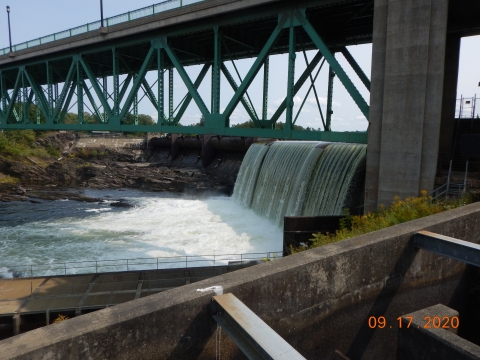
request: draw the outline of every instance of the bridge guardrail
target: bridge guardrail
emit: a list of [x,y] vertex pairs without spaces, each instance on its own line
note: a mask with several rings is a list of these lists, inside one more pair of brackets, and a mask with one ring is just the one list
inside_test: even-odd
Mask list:
[[117,259],[113,260],[96,260],[69,262],[61,262],[46,264],[0,265],[0,278],[8,274],[12,275],[16,278],[27,277],[49,276],[68,275],[90,273],[100,273],[124,271],[129,271],[191,268],[195,267],[218,266],[227,265],[231,262],[238,262],[242,264],[245,262],[265,259],[268,261],[282,257],[283,251],[271,252],[236,254],[202,255],[194,255],[148,258]]
[[[155,15],[159,13],[201,2],[206,0],[168,0],[153,5],[104,19],[104,24],[108,27],[135,20],[141,18]],[[18,51],[58,40],[100,29],[101,20],[83,25],[56,33],[18,44],[12,46],[12,51]],[[10,47],[0,49],[0,55],[4,55],[10,53]]]

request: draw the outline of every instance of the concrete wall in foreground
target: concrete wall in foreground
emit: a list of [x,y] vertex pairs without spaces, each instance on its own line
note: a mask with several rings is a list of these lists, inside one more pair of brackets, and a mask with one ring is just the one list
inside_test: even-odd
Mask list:
[[[212,359],[215,355],[215,337],[216,325],[211,317],[210,302],[212,294],[197,292],[196,289],[216,285],[224,286],[224,292],[232,292],[308,359],[329,359],[336,350],[353,359],[396,359],[397,317],[440,303],[458,311],[461,317],[467,306],[466,290],[470,283],[469,270],[462,263],[413,248],[412,236],[415,231],[426,230],[475,242],[480,241],[480,202],[464,207],[294,255],[281,259],[133,301],[23,334],[0,342],[1,357],[7,359]],[[222,332],[221,347],[221,359],[238,359],[243,357],[233,342]],[[389,325],[383,329],[369,329],[368,321],[369,316],[385,316]]]

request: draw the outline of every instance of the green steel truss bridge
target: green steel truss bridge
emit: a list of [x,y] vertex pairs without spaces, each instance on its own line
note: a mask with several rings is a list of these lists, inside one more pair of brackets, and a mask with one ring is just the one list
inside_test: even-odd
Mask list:
[[[359,132],[331,132],[333,86],[335,77],[341,82],[365,117],[369,119],[369,106],[335,57],[336,53],[342,53],[366,88],[370,90],[370,82],[345,46],[371,42],[373,29],[373,0],[220,0],[188,1],[173,0],[110,18],[102,29],[97,22],[15,46],[11,54],[7,48],[0,51],[0,129],[31,129],[163,132],[185,134],[202,134],[352,142],[367,143],[367,134]],[[288,54],[286,98],[269,118],[267,112],[270,55]],[[314,94],[322,120],[318,125],[321,131],[294,130],[294,126],[306,98],[297,111],[292,101],[302,86],[308,86],[308,94]],[[327,107],[322,110],[317,93],[315,81],[322,66],[329,66]],[[154,125],[140,125],[137,107],[140,101],[150,101],[158,112],[158,122]],[[192,100],[204,117],[204,126],[178,126]],[[258,113],[252,104],[248,90],[257,75],[263,77],[263,107]],[[255,128],[236,128],[230,126],[230,117],[237,106],[243,106]],[[174,104],[173,81],[182,81],[188,90],[179,104]],[[252,67],[243,78],[237,70],[235,60],[255,57]],[[211,77],[211,101],[207,103],[198,90],[208,73]],[[230,87],[234,92],[222,112],[220,102],[224,87]],[[188,74],[187,67],[201,64],[201,72],[194,79]],[[305,62],[306,69],[300,74],[295,74],[295,61]],[[275,129],[276,122],[285,114],[285,126],[281,129]],[[233,75],[225,64],[230,60],[236,70]],[[314,58],[308,61],[305,51],[316,51]],[[92,114],[88,122],[84,117],[85,111]],[[78,114],[78,118],[71,119],[71,113]]]

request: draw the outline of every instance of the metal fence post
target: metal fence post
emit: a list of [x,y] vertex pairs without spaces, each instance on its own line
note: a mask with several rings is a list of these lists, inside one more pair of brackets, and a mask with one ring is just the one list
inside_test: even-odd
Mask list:
[[66,263],[64,263],[65,274],[66,276]]
[[185,259],[186,264],[186,268],[188,268],[188,256],[186,256]]
[[98,261],[96,261],[96,273],[98,273]]
[[158,258],[156,259],[157,265],[157,271],[158,269]]
[[212,266],[215,266],[216,262],[215,263],[216,257],[214,254],[214,265]]
[[33,265],[30,266],[31,277],[33,277]]
[[127,272],[129,270],[129,266],[128,259],[127,260]]

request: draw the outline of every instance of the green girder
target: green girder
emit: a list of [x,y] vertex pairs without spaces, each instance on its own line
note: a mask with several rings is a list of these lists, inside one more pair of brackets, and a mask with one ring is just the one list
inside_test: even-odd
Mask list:
[[[184,62],[185,54],[170,37],[149,35],[149,46],[140,57],[123,58],[121,44],[99,50],[108,54],[111,64],[101,69],[91,60],[92,50],[62,57],[54,56],[32,61],[16,68],[0,69],[0,129],[38,129],[167,132],[187,134],[202,134],[357,142],[366,142],[367,133],[340,133],[331,131],[331,112],[333,88],[333,74],[337,76],[367,119],[369,114],[368,105],[306,16],[305,11],[296,9],[278,14],[278,22],[263,45],[259,47],[257,56],[243,80],[224,40],[228,40],[239,46],[249,46],[241,41],[223,35],[222,23],[212,26],[210,32],[212,40],[212,57],[206,60],[194,83],[188,74]],[[270,59],[274,47],[284,32],[288,33],[287,97],[268,119],[268,91]],[[304,131],[294,130],[294,126],[311,90],[315,93],[324,131]],[[328,62],[330,69],[327,114],[324,120],[315,83],[324,61]],[[158,112],[157,125],[138,125],[138,106],[145,96]],[[249,88],[263,66],[263,99],[259,118],[248,93]],[[179,125],[192,99],[205,120],[205,126],[186,127]],[[254,125],[253,129],[230,127],[230,117],[240,102]],[[173,99],[174,69],[188,90],[187,94],[174,110]],[[302,43],[296,39],[300,31],[304,31],[319,50],[309,63]],[[206,104],[198,90],[210,68],[212,72],[210,109]],[[344,46],[340,50],[365,86],[370,89],[370,81]],[[219,98],[224,95],[221,82],[222,74],[234,92],[222,113]],[[295,82],[295,60],[300,43],[307,67]],[[295,115],[293,99],[309,78],[310,85],[306,96]],[[84,108],[92,109],[99,123],[85,123]],[[65,122],[69,112],[75,105],[79,123],[69,124]],[[168,114],[165,113],[165,71],[169,72]],[[236,81],[223,62],[231,60],[240,81]],[[284,112],[286,122],[283,130],[276,130],[275,125]],[[150,85],[145,75],[153,69],[157,77],[156,82]],[[130,126],[121,122],[133,111],[134,122]],[[35,69],[43,65],[44,77]],[[31,106],[35,108],[35,115],[29,115]],[[108,93],[107,86],[113,82],[113,86]],[[322,60],[315,77],[313,73]],[[120,76],[124,76],[124,81],[120,84]],[[113,79],[109,84],[108,76]]]

